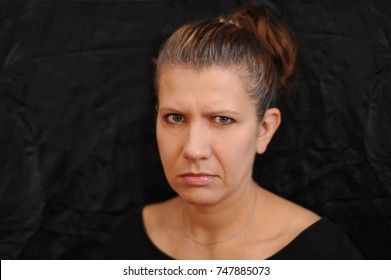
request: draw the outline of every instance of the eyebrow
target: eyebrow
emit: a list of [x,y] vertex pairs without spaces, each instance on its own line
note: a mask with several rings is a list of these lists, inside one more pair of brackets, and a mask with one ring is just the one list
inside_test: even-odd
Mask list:
[[216,111],[211,111],[206,114],[211,115],[231,115],[239,117],[243,115],[242,114],[236,111],[230,110],[220,110]]
[[174,112],[179,113],[182,111],[169,107],[160,107],[158,110],[158,112],[162,112],[160,111],[167,112]]
[[[241,117],[242,115],[242,114],[236,111],[230,110],[218,110],[214,111],[207,111],[206,115],[233,115],[231,116]],[[158,109],[159,112],[171,112],[180,113],[183,111],[168,107],[165,106]]]

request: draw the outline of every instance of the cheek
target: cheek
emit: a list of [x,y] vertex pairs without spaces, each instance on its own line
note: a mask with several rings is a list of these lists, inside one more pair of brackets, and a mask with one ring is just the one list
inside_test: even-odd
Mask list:
[[233,175],[238,172],[242,170],[247,170],[252,167],[253,162],[256,152],[256,138],[254,133],[248,133],[248,130],[234,134],[230,137],[226,137],[221,140],[218,146],[218,152],[216,150],[216,155],[218,154],[219,160],[224,166],[226,170],[225,171],[227,175]]
[[172,168],[178,153],[178,149],[180,149],[179,141],[178,137],[176,137],[172,133],[168,133],[158,125],[157,126],[157,132],[156,134],[157,138],[157,142],[160,156],[165,172],[169,172]]

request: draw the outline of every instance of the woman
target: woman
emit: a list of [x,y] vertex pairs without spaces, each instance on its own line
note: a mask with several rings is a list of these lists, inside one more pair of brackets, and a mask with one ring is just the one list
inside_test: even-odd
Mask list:
[[264,153],[281,120],[279,109],[270,107],[274,98],[289,87],[294,68],[296,49],[289,30],[261,7],[251,7],[236,11],[224,18],[185,25],[176,31],[164,45],[157,60],[156,81],[158,98],[156,132],[160,155],[167,180],[178,196],[167,201],[147,206],[131,212],[122,222],[113,237],[109,257],[113,259],[345,259],[361,258],[360,253],[334,225],[312,212],[273,194],[259,186],[252,178],[252,171],[255,155]]

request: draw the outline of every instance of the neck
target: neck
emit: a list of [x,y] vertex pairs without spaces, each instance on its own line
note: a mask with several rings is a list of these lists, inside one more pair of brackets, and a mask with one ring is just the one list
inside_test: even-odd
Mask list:
[[212,245],[233,239],[239,235],[243,231],[250,221],[256,210],[258,198],[259,187],[253,181],[251,184],[240,193],[236,193],[216,204],[207,206],[193,205],[184,203],[182,211],[183,211],[183,225],[186,236],[194,242],[203,245]]

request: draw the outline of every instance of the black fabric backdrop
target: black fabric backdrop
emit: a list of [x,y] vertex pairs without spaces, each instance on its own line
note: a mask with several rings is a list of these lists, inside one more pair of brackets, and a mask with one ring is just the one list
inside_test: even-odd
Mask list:
[[[238,6],[263,2],[259,1],[114,1],[80,2],[50,1],[0,2],[0,259],[101,259],[113,228],[129,209],[148,203],[165,199],[173,195],[167,184],[159,161],[154,132],[153,58],[164,39],[178,26],[191,20],[214,16]],[[391,258],[391,77],[391,5],[389,0],[320,0],[316,1],[294,0],[277,0],[271,2],[295,32],[300,50],[296,91],[278,104],[283,114],[283,123],[266,154],[257,158],[254,173],[255,179],[265,187],[330,219],[340,226],[368,259]]]

